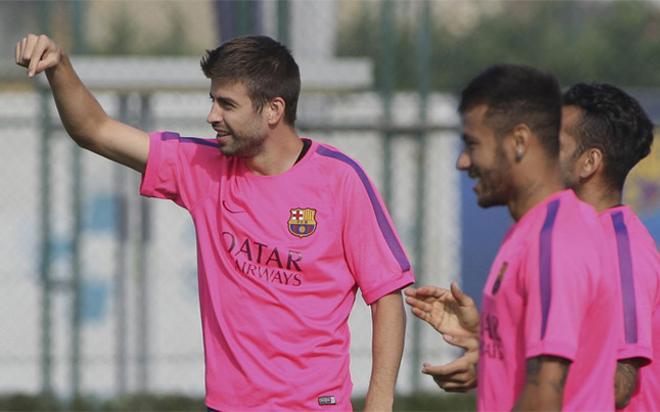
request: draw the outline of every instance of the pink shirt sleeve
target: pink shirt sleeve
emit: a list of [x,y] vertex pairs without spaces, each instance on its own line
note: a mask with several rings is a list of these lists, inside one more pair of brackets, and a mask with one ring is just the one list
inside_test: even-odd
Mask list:
[[593,293],[592,272],[601,270],[598,252],[593,245],[585,245],[581,238],[570,228],[568,222],[557,218],[557,210],[553,208],[551,203],[536,245],[530,249],[525,264],[527,298],[525,322],[525,357],[530,358],[542,355],[551,355],[574,361],[577,353],[581,329],[586,322],[587,302],[591,301],[590,294]]
[[627,214],[622,210],[616,210],[608,215],[609,219],[604,224],[611,224],[611,242],[614,249],[613,254],[616,258],[616,262],[621,288],[621,307],[623,322],[622,338],[618,353],[618,359],[642,358],[649,362],[653,360],[653,332],[652,328],[654,311],[658,304],[658,279],[660,274],[659,269],[658,256],[654,243],[648,241],[648,235],[643,227],[634,216]]
[[209,192],[209,184],[219,180],[217,176],[210,179],[208,171],[214,170],[219,174],[218,167],[210,168],[208,166],[212,158],[219,155],[217,149],[213,143],[204,139],[184,137],[172,132],[154,132],[149,134],[149,153],[146,168],[141,180],[140,195],[171,200],[180,206],[190,210],[199,198]]
[[343,187],[340,189],[344,196],[343,203],[344,216],[343,221],[343,238],[345,255],[350,269],[356,279],[366,303],[371,304],[387,294],[412,284],[414,280],[412,268],[389,215],[377,191],[360,166],[353,161],[349,162],[355,173],[350,172]]

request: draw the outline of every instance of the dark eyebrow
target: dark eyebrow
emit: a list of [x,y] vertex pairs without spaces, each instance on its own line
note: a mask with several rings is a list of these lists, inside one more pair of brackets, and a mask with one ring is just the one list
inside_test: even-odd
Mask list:
[[214,97],[212,93],[208,93],[211,100],[216,100],[220,103],[224,105],[230,105],[235,107],[238,106],[238,103],[232,99],[227,97],[221,97],[223,96]]

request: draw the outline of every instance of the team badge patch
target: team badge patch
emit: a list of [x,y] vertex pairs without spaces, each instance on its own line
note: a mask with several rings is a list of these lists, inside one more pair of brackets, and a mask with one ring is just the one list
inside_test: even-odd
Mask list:
[[290,216],[288,222],[288,231],[293,235],[301,238],[309,236],[315,232],[317,225],[315,217],[317,212],[315,209],[307,208],[296,208],[290,210]]
[[505,274],[508,267],[508,263],[506,260],[502,265],[499,272],[497,277],[493,285],[491,293],[494,295],[497,293],[501,285],[504,275]]

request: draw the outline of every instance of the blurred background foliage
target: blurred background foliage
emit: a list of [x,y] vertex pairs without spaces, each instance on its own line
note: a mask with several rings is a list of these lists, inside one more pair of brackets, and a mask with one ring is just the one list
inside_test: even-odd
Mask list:
[[[563,85],[583,81],[609,82],[625,87],[660,86],[660,8],[657,3],[638,1],[506,1],[473,3],[481,10],[471,23],[456,29],[435,9],[440,18],[432,18],[431,87],[436,90],[458,91],[474,74],[469,68],[482,68],[498,62],[528,64],[554,73]],[[338,55],[376,58],[382,52],[379,48],[379,2],[360,2],[358,11],[345,20],[343,29],[339,31]],[[417,23],[416,19],[397,19],[397,23],[393,28],[396,47],[386,52],[395,54],[394,59],[397,63],[396,88],[401,89],[414,89],[416,84]],[[383,75],[375,65],[376,82]]]

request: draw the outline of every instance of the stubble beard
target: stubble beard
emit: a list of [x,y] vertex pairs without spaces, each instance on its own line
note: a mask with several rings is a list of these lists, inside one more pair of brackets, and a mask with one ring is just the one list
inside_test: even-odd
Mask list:
[[231,137],[230,141],[226,144],[219,146],[219,150],[226,156],[246,158],[253,157],[261,152],[265,138],[264,136],[258,136],[256,133],[251,135],[238,134],[232,129],[228,127]]
[[506,205],[509,199],[509,192],[511,166],[502,150],[498,149],[496,155],[495,164],[490,170],[484,171],[477,171],[476,175],[480,178],[479,184],[481,185],[481,193],[477,193],[477,199],[479,207],[486,208],[497,206]]

